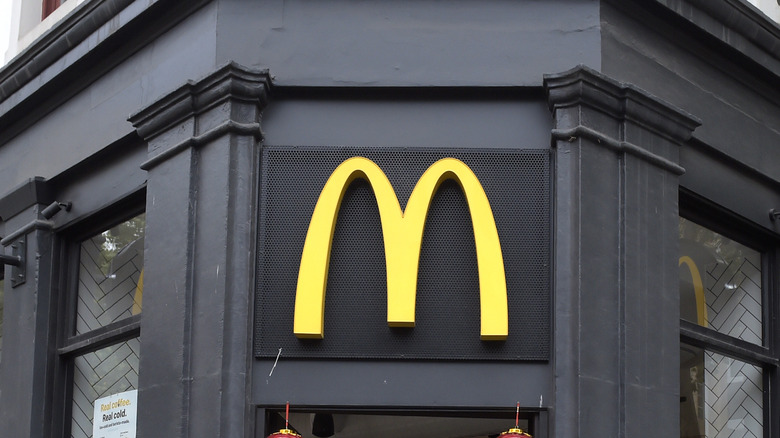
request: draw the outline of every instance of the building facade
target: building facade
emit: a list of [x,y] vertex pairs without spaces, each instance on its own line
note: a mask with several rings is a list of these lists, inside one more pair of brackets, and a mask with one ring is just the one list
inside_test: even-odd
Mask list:
[[264,437],[287,426],[305,437],[490,437],[517,426],[537,437],[780,436],[780,26],[768,14],[742,0],[373,1],[106,0],[42,3],[17,1],[19,15],[53,10],[48,26],[18,21],[40,35],[17,41],[19,51],[0,71],[0,241],[1,247],[0,430],[8,437],[170,436],[175,437]]

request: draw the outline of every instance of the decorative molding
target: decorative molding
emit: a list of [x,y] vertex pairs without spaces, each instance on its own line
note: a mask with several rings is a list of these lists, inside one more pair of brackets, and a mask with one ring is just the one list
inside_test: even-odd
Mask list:
[[632,85],[617,81],[587,66],[581,65],[566,72],[544,76],[544,86],[548,93],[548,104],[551,111],[581,105],[593,108],[621,121],[630,121],[678,144],[685,142],[690,138],[694,129],[702,122],[688,113]]
[[229,133],[254,136],[257,141],[261,140],[263,135],[259,123],[240,123],[229,120],[206,132],[200,135],[189,138],[175,145],[142,163],[140,167],[144,170],[149,170],[173,156],[190,147],[198,147],[223,135]]
[[[128,120],[136,127],[139,135],[148,141],[188,118],[196,117],[229,100],[255,104],[260,110],[266,105],[271,85],[271,79],[267,70],[255,70],[230,62],[201,80],[188,82],[147,107],[130,116]],[[254,135],[259,135],[259,127],[251,123],[247,125],[226,120],[224,126],[213,128],[209,132],[236,129],[250,132]],[[193,138],[184,141],[189,144],[211,138],[209,133],[193,133]]]
[[595,142],[602,144],[616,151],[632,154],[668,171],[678,175],[685,173],[685,169],[672,161],[658,155],[654,154],[639,146],[629,142],[616,140],[606,135],[594,130],[581,125],[568,129],[552,129],[552,139],[564,141],[572,141],[579,137],[583,137]]

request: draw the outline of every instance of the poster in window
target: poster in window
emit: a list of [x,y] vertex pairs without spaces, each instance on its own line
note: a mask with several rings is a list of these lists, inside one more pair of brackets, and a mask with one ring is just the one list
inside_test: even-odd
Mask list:
[[93,438],[136,438],[137,404],[137,390],[132,390],[105,397],[96,400],[94,406],[93,429]]

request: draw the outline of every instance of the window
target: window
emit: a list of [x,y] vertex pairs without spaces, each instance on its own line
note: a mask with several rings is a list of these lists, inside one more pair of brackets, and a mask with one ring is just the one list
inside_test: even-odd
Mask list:
[[680,366],[680,407],[681,437],[764,437],[770,410],[768,394],[770,371],[777,361],[769,347],[771,296],[768,291],[771,280],[773,257],[771,240],[746,233],[733,233],[728,238],[725,231],[702,216],[692,215],[693,219],[681,218],[679,222],[680,256],[679,260],[681,335]]
[[69,309],[64,317],[68,330],[58,351],[63,365],[62,389],[64,405],[62,428],[71,431],[64,436],[77,437],[89,437],[93,435],[94,422],[103,422],[101,417],[93,418],[97,400],[126,393],[130,398],[138,386],[139,340],[143,290],[143,258],[145,215],[141,213],[102,230],[67,242],[64,249],[68,264],[67,281]]

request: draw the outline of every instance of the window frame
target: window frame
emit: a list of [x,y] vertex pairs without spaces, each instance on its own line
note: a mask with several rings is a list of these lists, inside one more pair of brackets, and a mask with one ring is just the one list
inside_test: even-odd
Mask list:
[[680,342],[742,361],[761,368],[763,383],[763,419],[764,437],[777,437],[780,430],[780,416],[772,414],[780,408],[780,337],[777,332],[780,327],[780,297],[778,287],[780,283],[780,238],[741,217],[689,192],[681,190],[679,216],[761,253],[762,345],[754,344],[680,318]]
[[56,343],[54,363],[55,370],[54,385],[54,400],[52,416],[52,436],[67,438],[71,436],[75,361],[77,357],[136,338],[140,338],[142,312],[81,334],[76,334],[77,307],[78,303],[80,253],[81,243],[95,235],[145,212],[145,189],[100,210],[101,211],[58,233],[57,246],[59,257],[59,277],[60,303],[58,307]]

